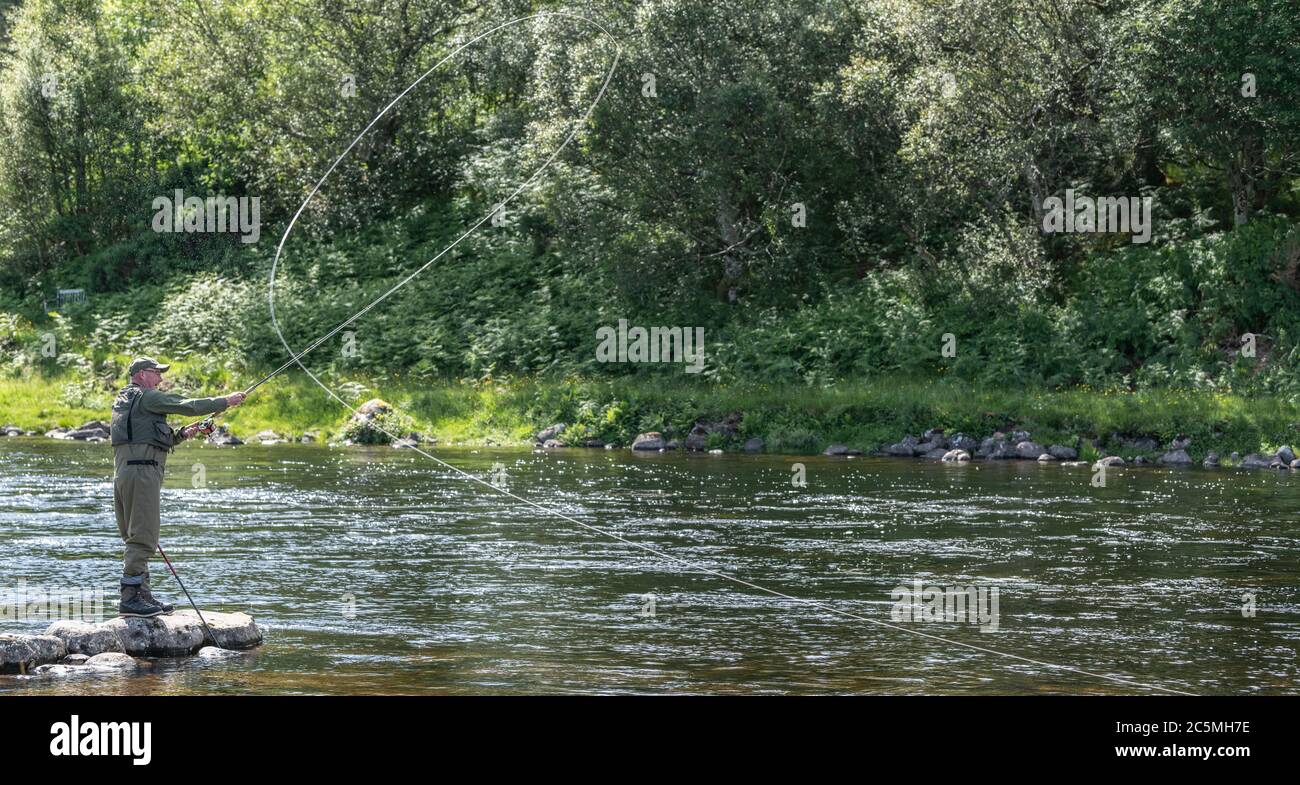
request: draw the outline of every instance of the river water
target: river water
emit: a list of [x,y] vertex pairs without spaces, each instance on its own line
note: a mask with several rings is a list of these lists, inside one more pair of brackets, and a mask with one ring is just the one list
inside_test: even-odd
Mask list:
[[[1300,476],[1268,472],[1137,469],[1111,471],[1099,489],[1089,468],[1012,461],[948,464],[892,459],[631,453],[627,451],[439,449],[437,455],[472,474],[503,480],[509,491],[689,564],[652,554],[502,496],[408,450],[298,445],[222,448],[187,444],[171,457],[164,494],[162,542],[201,608],[251,613],[265,632],[266,645],[228,660],[161,660],[139,676],[0,677],[0,693],[182,694],[197,693],[349,694],[596,693],[1150,694],[1158,687],[1202,694],[1300,693],[1296,654],[1300,641]],[[103,590],[114,613],[121,546],[111,511],[111,450],[106,446],[14,437],[0,442],[0,603],[10,597],[0,632],[40,633],[51,619],[13,606],[14,596]],[[978,587],[967,616],[897,620],[895,588],[914,589]],[[161,562],[154,563],[155,593],[183,608],[185,599]],[[710,573],[725,573],[815,604],[780,598]]]

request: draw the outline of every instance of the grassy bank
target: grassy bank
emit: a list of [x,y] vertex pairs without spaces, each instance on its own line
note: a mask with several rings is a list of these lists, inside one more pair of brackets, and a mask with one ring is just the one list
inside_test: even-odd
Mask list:
[[[832,442],[871,451],[934,426],[979,437],[1014,428],[1027,429],[1037,442],[1079,446],[1083,459],[1093,457],[1099,449],[1126,456],[1116,436],[1153,438],[1162,446],[1179,434],[1192,437],[1191,455],[1198,460],[1208,451],[1233,452],[1273,451],[1282,444],[1300,442],[1300,406],[1280,398],[1154,389],[1132,393],[1079,389],[1060,391],[980,388],[954,381],[927,382],[877,378],[818,388],[753,385],[710,385],[664,376],[607,380],[534,378],[474,384],[414,382],[393,377],[377,380],[329,379],[352,406],[373,397],[385,398],[408,420],[403,424],[446,443],[524,444],[542,427],[558,422],[569,425],[563,438],[571,443],[590,438],[626,446],[639,432],[656,431],[683,437],[698,418],[719,419],[733,410],[744,414],[736,437],[712,436],[709,446],[728,449],[753,436],[764,437],[767,452],[798,454],[818,453]],[[0,420],[37,431],[106,417],[112,394],[107,379],[88,381],[83,373],[69,372],[0,380]],[[315,429],[325,438],[341,433],[349,413],[301,373],[291,371],[258,390],[250,402],[222,417],[236,435],[249,436],[266,428],[291,436]],[[254,377],[178,362],[173,372],[179,393],[211,396],[235,389]]]

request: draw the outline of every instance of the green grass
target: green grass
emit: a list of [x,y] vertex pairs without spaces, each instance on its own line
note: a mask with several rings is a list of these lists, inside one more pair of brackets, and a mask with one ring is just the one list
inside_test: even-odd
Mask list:
[[[520,379],[477,384],[416,382],[400,378],[327,380],[337,389],[346,381],[361,386],[342,395],[353,406],[373,397],[383,398],[412,419],[415,428],[445,443],[523,444],[535,431],[554,422],[567,422],[566,439],[598,438],[626,446],[639,431],[656,430],[683,437],[697,418],[719,419],[733,410],[744,413],[738,437],[715,444],[732,448],[749,436],[763,436],[770,452],[802,454],[818,452],[835,441],[870,451],[933,426],[982,438],[995,431],[1024,428],[1040,443],[1079,446],[1084,459],[1097,455],[1087,440],[1099,439],[1103,448],[1125,455],[1110,435],[1149,436],[1162,445],[1179,435],[1191,436],[1193,458],[1210,450],[1245,453],[1300,442],[1300,407],[1279,398],[1165,390],[1132,393],[1083,389],[1059,391],[979,388],[956,382],[875,378],[821,388],[750,385],[717,386],[662,373],[607,379]],[[290,371],[259,389],[247,403],[222,417],[236,434],[247,436],[267,428],[288,436],[315,429],[327,438],[342,431],[349,412],[299,371]],[[65,402],[64,386],[85,381],[84,375],[65,372],[0,380],[0,421],[38,430],[79,424],[89,419],[107,419],[112,393],[105,382],[96,394]],[[252,382],[254,374],[237,374],[223,366],[200,366],[181,361],[172,372],[186,395],[218,395]]]

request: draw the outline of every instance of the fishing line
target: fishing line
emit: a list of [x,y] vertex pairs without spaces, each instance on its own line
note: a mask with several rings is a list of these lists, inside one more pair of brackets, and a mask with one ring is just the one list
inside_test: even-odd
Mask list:
[[[603,25],[581,16],[557,11],[524,16],[498,25],[462,44],[424,73],[380,111],[329,167],[294,214],[278,244],[270,271],[268,298],[273,326],[291,359],[249,388],[250,392],[295,364],[332,398],[355,416],[358,411],[327,386],[301,362],[302,358],[384,301],[461,243],[536,180],[571,142],[589,118],[608,88],[623,52],[617,40]],[[517,188],[443,250],[355,314],[296,354],[289,345],[278,323],[275,308],[274,287],[276,272],[285,244],[297,221],[328,178],[368,132],[401,100],[436,70],[466,48],[499,31],[524,22],[545,17],[563,17],[580,21],[598,28],[615,46],[615,57],[596,97],[557,149]],[[683,566],[763,593],[856,620],[949,645],[1051,669],[1056,669],[1124,685],[1184,695],[1192,693],[1016,655],[927,633],[853,613],[819,601],[794,596],[698,564],[647,545],[629,540],[616,533],[577,519],[557,509],[521,496],[472,474],[415,446],[414,451],[467,479],[547,514],[552,515],[587,530]],[[372,426],[392,439],[399,438],[372,421]]]

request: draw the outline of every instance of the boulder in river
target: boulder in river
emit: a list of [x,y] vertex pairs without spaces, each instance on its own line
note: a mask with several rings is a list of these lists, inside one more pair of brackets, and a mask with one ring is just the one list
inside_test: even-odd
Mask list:
[[217,446],[237,446],[245,443],[240,439],[231,433],[225,425],[219,425],[216,429],[208,438],[208,443]]
[[1047,452],[1054,458],[1064,461],[1075,461],[1078,457],[1078,453],[1076,449],[1055,444],[1047,447]]
[[1269,458],[1257,453],[1251,453],[1241,459],[1238,467],[1248,469],[1267,469],[1273,461]]
[[932,460],[942,460],[948,451],[945,448],[939,447],[925,453],[921,457]]
[[914,455],[915,448],[918,443],[917,439],[912,436],[907,436],[901,441],[891,445],[886,448],[886,452],[890,455],[905,457],[910,457]]
[[973,453],[979,446],[979,441],[960,432],[953,435],[949,440],[949,449],[963,451],[969,453]]
[[1023,440],[1016,443],[1014,450],[1015,456],[1022,459],[1031,460],[1036,460],[1047,451],[1041,446],[1033,441]]
[[1166,453],[1159,458],[1159,463],[1172,466],[1189,466],[1194,462],[1185,449],[1175,449]]
[[254,439],[264,445],[271,445],[284,443],[285,439],[272,430],[266,429],[257,434]]
[[667,444],[662,434],[658,432],[647,432],[638,435],[634,440],[631,448],[636,451],[655,451],[664,449]]
[[49,438],[58,439],[68,439],[69,428],[60,426],[46,432],[45,436]]
[[1289,465],[1297,458],[1291,446],[1287,445],[1284,445],[1277,451],[1276,456],[1279,460]]
[[24,432],[17,425],[7,424],[0,428],[0,435],[7,437],[21,436]]
[[1204,468],[1214,468],[1220,466],[1220,458],[1217,452],[1211,451],[1206,454],[1202,464]]
[[75,429],[67,432],[65,438],[74,440],[96,442],[109,440],[111,435],[109,424],[98,420],[92,420]]
[[1100,459],[1092,465],[1094,470],[1101,467],[1106,467],[1123,466],[1125,462],[1123,458],[1118,456],[1107,456]]
[[[148,618],[117,618],[97,624],[64,620],[54,622],[42,637],[52,637],[61,643],[64,653],[90,654],[92,663],[96,655],[119,653],[139,657],[157,657],[180,656],[195,653],[210,641],[198,616],[193,610],[185,609],[165,615]],[[262,643],[262,633],[251,617],[243,613],[227,613],[209,611],[202,614],[221,648],[249,649]]]
[[946,450],[952,447],[951,440],[945,433],[944,428],[933,428],[924,432],[921,439],[922,443],[926,443],[934,445],[938,448],[942,448]]
[[951,449],[942,456],[941,460],[945,462],[965,462],[970,460],[971,456],[966,450],[958,449]]
[[913,448],[913,453],[915,456],[924,457],[937,450],[946,452],[947,448],[947,441],[941,436],[935,437],[917,444]]
[[28,673],[37,666],[57,662],[67,655],[66,645],[62,639],[48,635],[32,635],[0,634],[0,673]]

